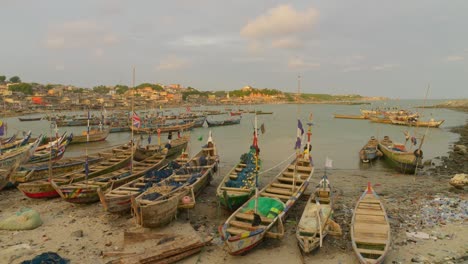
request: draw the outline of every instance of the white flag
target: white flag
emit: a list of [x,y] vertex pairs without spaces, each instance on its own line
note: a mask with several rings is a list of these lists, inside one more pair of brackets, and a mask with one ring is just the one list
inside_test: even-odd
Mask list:
[[326,159],[325,166],[327,168],[332,168],[332,160],[327,157]]

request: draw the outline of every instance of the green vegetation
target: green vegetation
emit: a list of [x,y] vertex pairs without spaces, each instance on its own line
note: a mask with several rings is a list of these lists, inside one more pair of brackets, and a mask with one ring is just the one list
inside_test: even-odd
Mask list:
[[263,89],[251,88],[253,89],[242,91],[244,90],[236,90],[229,92],[231,96],[240,97],[249,96],[253,93],[265,95],[270,95],[270,96],[274,95],[278,95],[283,94],[281,91],[274,89],[266,89],[268,88]]
[[8,88],[10,91],[17,92],[21,92],[24,94],[28,95],[32,95],[33,93],[32,85],[28,83],[20,83],[18,84],[14,84],[9,86]]
[[159,85],[155,84],[145,83],[143,83],[134,88],[138,89],[142,89],[148,87],[149,87],[156,91],[164,91],[164,88]]
[[0,83],[4,83],[6,79],[6,76],[2,75],[0,75]]
[[115,88],[116,93],[120,95],[121,94],[123,94],[129,90],[129,87],[125,85],[116,85]]
[[20,83],[21,81],[20,77],[16,76],[11,77],[9,80],[11,83]]
[[99,85],[101,86],[97,86],[93,87],[93,91],[99,94],[107,94],[110,90],[111,89],[103,85]]
[[201,92],[194,88],[190,87],[189,86],[185,92],[182,92],[182,100],[184,101],[186,100],[188,96],[193,95],[197,95],[203,97],[209,97],[207,96],[211,93],[209,92]]

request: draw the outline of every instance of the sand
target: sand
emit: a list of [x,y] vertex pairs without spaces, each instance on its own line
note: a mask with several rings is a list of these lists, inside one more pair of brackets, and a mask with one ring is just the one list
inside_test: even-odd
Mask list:
[[[27,198],[16,189],[4,190],[0,192],[0,219],[9,216],[23,207],[31,208],[39,212],[44,224],[36,229],[27,231],[0,231],[0,263],[19,263],[41,253],[48,251],[56,252],[63,257],[70,259],[72,263],[106,263],[114,258],[101,258],[103,252],[119,250],[123,249],[123,234],[124,230],[149,232],[153,231],[170,233],[184,230],[189,223],[201,237],[214,236],[212,244],[204,248],[201,253],[185,259],[181,263],[266,263],[358,263],[353,253],[350,242],[349,227],[353,207],[368,181],[372,182],[377,193],[381,195],[391,220],[392,244],[386,263],[408,263],[418,254],[435,263],[454,257],[458,259],[467,255],[468,231],[466,223],[449,223],[433,228],[425,228],[404,220],[417,213],[423,201],[432,199],[436,194],[456,198],[466,199],[466,191],[454,191],[445,179],[441,180],[434,176],[418,176],[404,175],[392,172],[376,172],[371,170],[341,171],[332,171],[329,177],[337,196],[335,211],[336,220],[341,226],[344,234],[340,237],[326,237],[323,248],[307,255],[301,255],[294,236],[295,226],[301,215],[307,196],[305,195],[295,206],[289,215],[286,224],[286,234],[283,240],[268,239],[245,256],[231,256],[224,251],[222,243],[217,233],[217,227],[231,214],[218,206],[214,195],[216,187],[222,176],[229,168],[230,164],[222,164],[220,173],[198,198],[196,208],[189,211],[184,210],[179,212],[178,219],[165,228],[151,230],[136,226],[130,214],[122,216],[106,213],[99,203],[88,205],[76,205],[65,202],[58,198],[49,200],[35,200]],[[434,230],[442,234],[442,239],[419,240],[406,238],[405,231],[423,231],[431,235]],[[313,178],[313,186],[323,173],[317,170]]]

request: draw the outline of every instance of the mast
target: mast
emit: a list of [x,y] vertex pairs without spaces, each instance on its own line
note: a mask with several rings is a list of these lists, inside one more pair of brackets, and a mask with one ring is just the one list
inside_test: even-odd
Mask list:
[[258,146],[257,139],[258,141],[257,134],[257,115],[255,112],[254,127],[254,134],[253,145],[255,149],[255,174],[256,172],[255,179],[255,209],[254,213],[257,214],[258,206],[258,155],[257,150]]
[[[292,190],[293,194],[296,186],[296,181],[298,161],[299,155],[301,150],[301,146],[299,137],[302,137],[302,135],[299,135],[299,131],[297,133],[296,151],[295,168],[294,166]],[[299,130],[300,118],[299,120],[300,108],[300,99],[301,77],[302,76],[298,75],[298,92],[297,101],[298,99],[297,106],[297,111],[298,127],[297,129]]]
[[[132,99],[131,104],[132,126],[133,128],[133,124],[134,106],[135,86],[135,67],[133,67],[132,82]],[[131,152],[130,169],[130,173],[134,172],[133,171],[133,149],[135,145],[134,138],[134,133],[132,128],[131,131]]]

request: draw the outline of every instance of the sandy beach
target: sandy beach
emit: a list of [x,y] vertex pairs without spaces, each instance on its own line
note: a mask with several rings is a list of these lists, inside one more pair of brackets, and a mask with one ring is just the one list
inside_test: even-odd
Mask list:
[[[10,216],[24,207],[36,210],[42,218],[43,225],[33,230],[23,231],[10,231],[0,230],[0,263],[20,263],[44,252],[55,252],[74,263],[108,263],[117,257],[102,257],[107,252],[124,250],[123,235],[125,231],[197,234],[202,239],[213,237],[212,243],[203,248],[201,252],[184,259],[180,263],[306,263],[358,263],[351,246],[349,227],[355,203],[369,181],[373,184],[375,190],[382,198],[390,219],[392,238],[391,248],[385,263],[461,263],[468,260],[468,231],[466,219],[467,206],[467,191],[451,187],[448,182],[453,174],[463,172],[466,165],[466,155],[451,152],[448,158],[442,158],[443,164],[437,168],[427,169],[420,175],[405,175],[390,171],[378,172],[363,168],[359,170],[332,170],[329,177],[336,196],[334,217],[343,230],[342,235],[338,237],[327,236],[322,248],[306,255],[302,255],[295,239],[295,227],[301,216],[305,203],[312,188],[322,175],[323,171],[317,168],[307,192],[293,208],[286,221],[286,234],[282,240],[268,239],[244,256],[231,256],[223,250],[223,244],[217,232],[218,227],[231,214],[218,206],[215,194],[217,184],[233,164],[222,164],[219,173],[197,199],[197,206],[193,209],[179,211],[178,218],[165,228],[157,229],[148,229],[137,227],[131,215],[115,215],[104,212],[101,204],[82,205],[70,204],[59,199],[45,200],[35,200],[27,198],[16,189],[1,190],[0,195],[0,219]],[[462,135],[458,143],[466,145],[467,125],[457,130]],[[406,232],[421,232],[426,238],[415,237]]]

